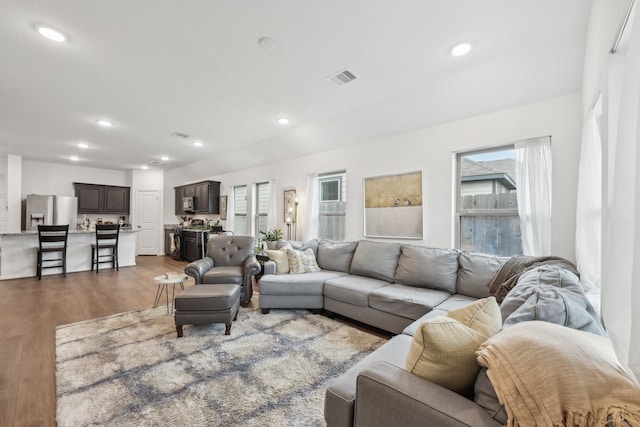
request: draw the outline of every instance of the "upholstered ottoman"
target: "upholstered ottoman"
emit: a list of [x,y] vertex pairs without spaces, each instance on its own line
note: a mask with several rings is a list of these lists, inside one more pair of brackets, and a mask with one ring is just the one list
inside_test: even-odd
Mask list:
[[240,286],[235,284],[217,284],[215,285],[195,285],[187,288],[178,295],[175,299],[175,322],[178,337],[183,337],[183,331],[182,326],[186,324],[196,325],[197,324],[224,323],[226,327],[225,331],[225,335],[230,335],[232,321],[237,319],[240,302]]

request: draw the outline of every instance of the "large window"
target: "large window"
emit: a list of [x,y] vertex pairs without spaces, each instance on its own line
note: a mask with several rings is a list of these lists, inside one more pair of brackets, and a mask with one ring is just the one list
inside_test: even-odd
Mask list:
[[457,153],[457,202],[456,217],[458,244],[459,249],[505,256],[522,255],[522,243],[517,201],[517,184],[515,180],[515,153],[512,145],[487,150]]
[[319,175],[319,214],[318,237],[321,238],[341,241],[345,239],[345,224],[346,220],[345,216],[346,208],[346,172],[335,172],[335,173]]
[[247,192],[247,186],[238,186],[234,187],[234,234],[244,235],[248,234],[248,219],[247,211],[248,213]]
[[256,236],[259,236],[261,232],[267,233],[268,213],[269,207],[270,185],[268,182],[256,184],[255,207],[256,205],[255,218],[255,228]]

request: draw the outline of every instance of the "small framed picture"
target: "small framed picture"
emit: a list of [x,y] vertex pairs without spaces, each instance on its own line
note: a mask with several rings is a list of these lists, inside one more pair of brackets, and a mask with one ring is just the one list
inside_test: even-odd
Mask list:
[[219,209],[220,219],[222,220],[226,220],[227,218],[227,196],[220,196],[219,203]]

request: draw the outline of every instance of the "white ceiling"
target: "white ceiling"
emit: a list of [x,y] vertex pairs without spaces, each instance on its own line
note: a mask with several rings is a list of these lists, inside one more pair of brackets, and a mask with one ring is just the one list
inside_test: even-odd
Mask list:
[[[591,1],[583,0],[305,0],[121,0],[99,1],[67,0],[0,0],[0,154],[20,154],[25,159],[66,163],[72,154],[81,157],[74,165],[116,169],[157,168],[172,169],[208,157],[214,175],[280,158],[321,151],[523,104],[579,90],[581,86],[586,31]],[[36,24],[48,24],[66,33],[70,40],[62,45],[44,39],[35,31]],[[358,79],[340,88],[325,78],[347,67]],[[470,41],[475,48],[465,57],[452,57],[448,50],[460,41]],[[275,50],[261,49],[257,40],[265,35],[276,40]],[[99,118],[108,118],[117,124],[109,130],[95,125]],[[148,163],[167,154],[170,160],[157,167]],[[281,115],[292,119],[287,127],[275,123]],[[176,131],[193,135],[187,140],[171,135]],[[75,147],[81,140],[91,145],[86,151]],[[204,147],[196,148],[191,143],[195,138],[204,142]]]

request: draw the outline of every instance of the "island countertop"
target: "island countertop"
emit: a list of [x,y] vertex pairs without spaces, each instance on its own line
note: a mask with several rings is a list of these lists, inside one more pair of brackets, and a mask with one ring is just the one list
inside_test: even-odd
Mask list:
[[[39,243],[37,230],[26,230],[28,231],[0,233],[0,280],[5,280],[36,276],[36,256]],[[92,263],[91,254],[91,246],[95,241],[95,229],[91,230],[69,230],[67,245],[67,273],[91,270]],[[118,251],[119,267],[136,266],[135,260],[138,228],[120,228]],[[43,276],[50,274],[60,274],[62,269],[52,268],[43,271]]]

